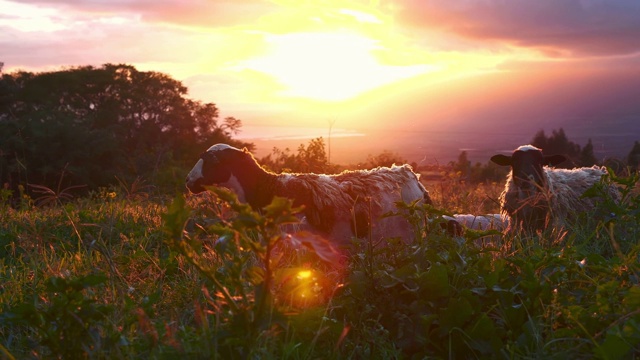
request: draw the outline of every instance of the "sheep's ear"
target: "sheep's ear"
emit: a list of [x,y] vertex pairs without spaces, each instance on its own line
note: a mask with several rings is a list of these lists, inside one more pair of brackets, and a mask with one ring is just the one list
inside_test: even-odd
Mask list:
[[511,166],[512,162],[512,160],[511,156],[507,156],[502,154],[498,154],[491,157],[490,160],[495,163],[502,166]]
[[545,156],[545,165],[555,166],[567,160],[567,158],[563,155],[551,155],[549,156]]

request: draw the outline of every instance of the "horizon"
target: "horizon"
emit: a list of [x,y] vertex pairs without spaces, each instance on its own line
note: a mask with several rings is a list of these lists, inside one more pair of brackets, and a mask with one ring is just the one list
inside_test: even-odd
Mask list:
[[[4,12],[0,20],[3,72],[24,71],[41,72],[76,66],[128,63],[143,71],[161,71],[184,83],[193,99],[217,104],[221,117],[232,116],[241,120],[247,133],[239,137],[260,136],[275,129],[287,129],[275,137],[301,139],[333,128],[333,138],[356,140],[364,157],[378,143],[381,150],[391,150],[417,159],[432,146],[439,159],[460,148],[495,150],[530,140],[537,130],[565,129],[570,139],[583,146],[587,137],[602,137],[609,127],[621,133],[624,145],[635,140],[626,138],[640,131],[635,125],[640,119],[640,3],[630,0],[515,1],[511,2],[454,0],[449,2],[404,0],[367,2],[351,1],[294,1],[186,2],[175,0],[153,3],[134,0],[114,2],[30,0],[20,1],[0,0]],[[348,157],[355,149],[335,147],[333,155]],[[619,137],[611,141],[621,147]],[[487,140],[495,149],[486,149]]]

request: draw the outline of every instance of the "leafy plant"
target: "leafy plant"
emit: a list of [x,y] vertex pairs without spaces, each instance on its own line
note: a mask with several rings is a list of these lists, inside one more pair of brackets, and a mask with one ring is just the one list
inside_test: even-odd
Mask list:
[[[577,229],[584,228],[588,233],[584,235],[591,240],[584,244],[589,250],[597,252],[608,257],[615,256],[622,258],[637,244],[640,237],[640,193],[636,190],[640,182],[640,175],[636,172],[627,177],[617,176],[612,169],[607,168],[607,173],[602,180],[587,190],[583,196],[595,199],[597,205],[595,210],[591,213],[584,214],[575,224]],[[620,194],[620,198],[612,197],[608,189],[612,186],[618,187]]]
[[82,242],[82,238],[74,220],[72,218],[67,210],[63,205],[63,202],[66,202],[74,198],[70,191],[74,189],[85,187],[82,185],[70,186],[63,189],[62,186],[64,174],[64,170],[60,176],[57,189],[55,191],[45,186],[41,185],[29,184],[30,187],[34,188],[34,192],[42,195],[35,200],[36,205],[42,206],[51,205],[57,205],[61,206],[73,228],[76,235],[79,241]]
[[[207,188],[228,205],[235,214],[230,220],[221,215],[205,229],[215,240],[216,263],[223,264],[217,269],[202,251],[202,243],[186,235],[183,230],[191,215],[190,210],[181,196],[176,197],[164,219],[169,247],[180,254],[203,275],[211,289],[205,292],[216,296],[207,296],[208,303],[215,309],[218,317],[218,331],[212,334],[216,353],[227,356],[248,357],[257,350],[257,341],[270,342],[278,328],[285,329],[287,319],[282,311],[283,307],[274,297],[274,288],[290,287],[289,295],[296,292],[305,296],[311,295],[289,282],[293,276],[298,276],[300,280],[308,278],[313,274],[312,270],[299,268],[279,269],[284,247],[293,245],[292,240],[310,248],[322,259],[332,264],[338,265],[339,257],[325,239],[304,232],[284,233],[283,227],[298,224],[299,220],[295,215],[302,208],[293,208],[290,200],[277,197],[259,214],[248,205],[239,202],[234,194],[226,190],[213,187]],[[304,287],[310,285],[302,283]]]
[[125,198],[129,200],[133,200],[148,199],[148,191],[154,188],[154,185],[145,184],[145,180],[140,177],[136,177],[134,181],[129,184],[124,180],[116,176],[116,180],[117,180],[121,188],[126,194]]
[[[516,242],[506,234],[503,240],[509,242],[511,251],[501,253],[499,243],[496,248],[479,248],[472,242],[477,234],[466,232],[467,238],[453,237],[442,231],[435,219],[424,233],[427,238],[412,245],[391,241],[384,247],[372,252],[362,245],[347,268],[348,278],[342,293],[336,298],[335,318],[346,318],[351,327],[349,346],[361,356],[392,346],[408,357],[465,358],[479,358],[499,356],[510,358],[571,358],[589,356],[608,358],[623,358],[640,348],[638,328],[640,313],[634,305],[638,299],[638,256],[640,245],[629,245],[629,255],[612,261],[595,254],[585,255],[578,246],[541,241],[537,242]],[[428,209],[433,213],[445,213],[437,209]]]
[[44,347],[48,352],[41,353],[39,348],[34,349],[34,354],[64,358],[82,358],[86,354],[99,354],[106,350],[115,341],[117,336],[108,326],[108,317],[113,310],[113,306],[99,302],[93,288],[105,283],[107,279],[103,274],[97,273],[74,278],[52,277],[45,281],[45,293],[37,297],[31,302],[24,302],[4,311],[0,318],[3,323],[23,326],[31,332],[34,342],[40,347]]
[[5,208],[9,206],[10,204],[10,199],[11,199],[13,195],[13,191],[9,189],[5,188],[0,188],[0,208]]
[[66,165],[65,168],[62,172],[60,176],[58,181],[57,188],[54,190],[48,187],[42,185],[32,184],[28,184],[29,187],[33,188],[34,193],[41,195],[35,200],[36,205],[44,206],[45,205],[62,205],[62,203],[70,200],[74,197],[71,193],[71,189],[72,190],[85,187],[87,185],[78,185],[62,188],[64,174],[66,170]]

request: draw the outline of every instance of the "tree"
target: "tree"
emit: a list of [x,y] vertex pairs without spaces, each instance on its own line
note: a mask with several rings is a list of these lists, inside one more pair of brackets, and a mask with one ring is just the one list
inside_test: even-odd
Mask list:
[[460,173],[461,180],[468,180],[470,175],[471,167],[471,163],[468,159],[467,152],[463,150],[459,155],[457,162],[452,163],[453,171]]
[[632,171],[636,171],[640,170],[640,142],[636,141],[635,140],[633,147],[627,156],[627,165],[630,169]]
[[298,162],[299,160],[302,172],[325,173],[328,169],[329,166],[328,159],[323,138],[319,137],[311,140],[305,149],[304,144],[301,144],[298,149]]
[[595,156],[592,141],[593,140],[589,139],[588,142],[581,151],[578,163],[579,166],[592,166],[596,164],[597,160]]
[[231,139],[241,128],[241,120],[229,117],[220,124],[218,110],[215,104],[186,99],[187,88],[180,82],[162,73],[137,71],[133,66],[106,64],[100,67],[85,66],[44,73],[20,72],[2,75],[0,86],[0,173],[1,179],[17,178],[23,183],[27,182],[48,186],[56,183],[64,170],[68,183],[102,186],[116,181],[115,175],[122,179],[155,176],[161,168],[171,164],[191,164],[204,149],[217,142],[226,142],[236,146],[253,146]]
[[562,127],[558,130],[553,130],[551,136],[547,137],[542,129],[533,137],[531,144],[543,150],[544,155],[560,154],[564,155],[569,159],[563,165],[562,167],[574,167],[578,163],[581,153],[581,146],[569,140],[568,139]]
[[373,168],[381,166],[390,167],[395,164],[398,165],[408,162],[398,154],[389,150],[385,149],[380,154],[373,156],[369,154],[365,163],[360,166],[366,168]]
[[331,173],[336,171],[337,167],[329,164],[327,155],[325,149],[324,138],[320,137],[311,140],[307,145],[302,144],[298,145],[297,154],[293,154],[289,148],[282,150],[274,147],[272,153],[259,160],[262,165],[274,172],[308,172],[321,174],[322,173]]
[[535,146],[541,149],[547,149],[547,143],[548,139],[544,131],[545,130],[539,130],[534,136],[532,140],[531,145]]

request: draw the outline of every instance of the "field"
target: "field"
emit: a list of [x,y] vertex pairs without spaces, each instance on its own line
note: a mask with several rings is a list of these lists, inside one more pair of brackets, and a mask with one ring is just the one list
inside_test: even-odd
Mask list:
[[[346,260],[336,256],[322,239],[295,231],[295,211],[285,199],[277,199],[261,215],[236,202],[232,195],[218,190],[201,196],[169,197],[118,187],[103,189],[81,198],[53,191],[36,201],[25,197],[17,210],[0,201],[0,359],[51,358],[124,359],[185,358],[220,359],[319,359],[500,358],[583,358],[628,359],[640,356],[640,199],[637,176],[620,178],[612,176],[605,180],[622,186],[624,198],[620,205],[604,200],[595,214],[586,214],[567,232],[554,229],[533,236],[467,232],[464,237],[452,237],[440,229],[437,218],[440,213],[497,213],[501,184],[467,185],[452,177],[428,184],[435,207],[413,207],[417,215],[428,214],[431,221],[423,227],[416,221],[416,242],[411,247],[393,239],[386,247],[373,248],[367,240],[354,241],[353,255]],[[282,228],[289,229],[290,236],[282,236]],[[490,241],[477,238],[491,234]]]

